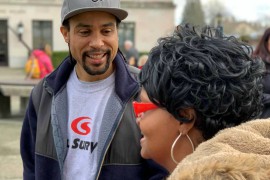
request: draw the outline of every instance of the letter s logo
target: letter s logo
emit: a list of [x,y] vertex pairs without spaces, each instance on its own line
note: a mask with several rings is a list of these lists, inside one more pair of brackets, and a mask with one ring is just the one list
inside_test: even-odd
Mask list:
[[71,127],[74,132],[80,135],[85,135],[89,134],[91,130],[89,126],[87,125],[91,123],[90,121],[92,119],[88,117],[80,117],[75,119],[74,119],[72,123],[71,122]]

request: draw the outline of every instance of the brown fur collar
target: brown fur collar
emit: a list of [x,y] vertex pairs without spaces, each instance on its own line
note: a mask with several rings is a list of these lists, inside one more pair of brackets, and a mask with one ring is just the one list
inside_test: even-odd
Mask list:
[[211,179],[218,180],[246,180],[244,179],[253,180],[270,180],[270,119],[263,119],[261,120],[254,120],[235,127],[226,129],[221,131],[213,138],[200,144],[194,152],[181,161],[168,179],[173,180],[207,180]]

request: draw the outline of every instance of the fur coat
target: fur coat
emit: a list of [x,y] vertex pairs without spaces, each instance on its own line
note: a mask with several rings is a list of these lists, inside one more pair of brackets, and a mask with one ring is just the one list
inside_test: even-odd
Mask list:
[[219,132],[216,136],[211,139],[200,144],[194,152],[181,161],[168,179],[171,180],[224,180],[270,180],[270,119],[262,119],[260,120],[255,120],[244,123],[243,124],[232,128],[228,128]]

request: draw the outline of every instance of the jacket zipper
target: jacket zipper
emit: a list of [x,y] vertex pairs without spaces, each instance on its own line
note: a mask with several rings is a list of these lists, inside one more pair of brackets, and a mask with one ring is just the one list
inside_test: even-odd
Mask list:
[[[98,174],[97,175],[96,180],[99,178],[102,166],[104,162],[104,159],[107,153],[108,149],[109,148],[114,137],[117,129],[118,129],[119,125],[122,120],[123,115],[125,111],[127,107],[126,105],[124,110],[124,111],[123,111],[119,121],[117,125],[117,127],[113,134],[113,136],[110,141],[108,146],[106,148],[104,155],[103,155],[101,164],[99,168]],[[128,99],[127,104],[131,99],[132,98],[133,98],[135,94],[139,91],[139,88],[135,90],[134,93],[133,92],[131,98]]]

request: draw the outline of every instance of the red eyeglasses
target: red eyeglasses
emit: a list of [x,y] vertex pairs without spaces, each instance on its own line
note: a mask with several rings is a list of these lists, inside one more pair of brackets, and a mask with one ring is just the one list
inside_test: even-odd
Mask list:
[[134,111],[137,118],[139,114],[143,112],[144,112],[158,108],[158,106],[154,105],[156,104],[150,103],[138,102],[134,101],[133,103]]

